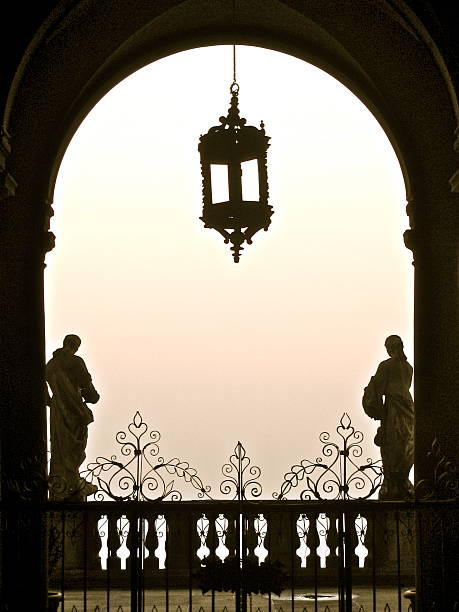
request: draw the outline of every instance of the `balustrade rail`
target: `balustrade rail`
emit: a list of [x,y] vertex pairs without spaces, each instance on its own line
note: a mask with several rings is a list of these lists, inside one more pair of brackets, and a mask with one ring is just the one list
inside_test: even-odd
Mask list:
[[[150,431],[138,412],[128,427],[129,435],[121,431],[116,436],[124,461],[101,457],[89,464],[81,482],[98,485],[94,501],[75,501],[57,482],[49,483],[50,499],[40,505],[23,496],[12,505],[1,502],[2,528],[20,532],[39,517],[46,537],[49,587],[59,593],[60,612],[186,612],[288,612],[415,612],[413,600],[403,596],[415,583],[415,565],[423,562],[416,558],[415,543],[421,543],[424,531],[438,535],[438,567],[429,567],[424,578],[446,576],[442,551],[451,534],[457,533],[458,504],[456,480],[439,471],[438,481],[451,499],[438,501],[428,482],[422,483],[427,493],[422,500],[383,502],[373,499],[384,477],[380,463],[369,460],[360,464],[362,434],[354,430],[347,414],[342,417],[337,428],[340,444],[331,441],[328,433],[322,433],[323,457],[312,461],[304,459],[290,468],[273,499],[261,499],[260,468],[253,466],[240,441],[223,470],[220,494],[228,499],[213,499],[211,488],[203,483],[190,463],[176,458],[167,461],[159,456],[159,432]],[[459,606],[444,610],[447,587],[443,582],[442,591],[421,612],[454,612]],[[187,484],[198,499],[191,501],[183,500],[177,481]]]
[[[51,586],[63,593],[80,591],[81,610],[86,610],[93,590],[98,592],[100,610],[118,609],[114,591],[127,589],[130,594],[129,610],[171,610],[172,592],[182,591],[181,609],[214,610],[218,600],[225,603],[220,608],[246,609],[257,598],[256,609],[327,610],[371,612],[408,610],[409,602],[403,598],[403,592],[414,585],[416,513],[413,503],[395,503],[339,501],[207,501],[152,502],[92,502],[81,504],[52,503],[47,505],[46,516],[50,540]],[[210,602],[203,595],[203,590],[209,594]]]

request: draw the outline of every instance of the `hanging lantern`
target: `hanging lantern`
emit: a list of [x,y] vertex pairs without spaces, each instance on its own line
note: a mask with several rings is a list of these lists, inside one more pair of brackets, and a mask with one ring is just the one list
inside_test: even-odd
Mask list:
[[[266,231],[270,225],[273,208],[268,204],[267,153],[269,138],[265,133],[263,121],[260,125],[260,129],[246,125],[246,119],[240,117],[238,105],[239,86],[234,80],[230,88],[231,102],[227,117],[220,117],[220,125],[211,127],[207,133],[201,136],[198,148],[200,153],[203,188],[203,211],[201,219],[205,227],[217,230],[223,237],[226,243],[231,243],[234,261],[238,263],[243,243],[251,244],[253,235],[262,228]],[[247,184],[250,177],[259,185],[253,190],[253,184]],[[225,184],[215,184],[223,179]]]

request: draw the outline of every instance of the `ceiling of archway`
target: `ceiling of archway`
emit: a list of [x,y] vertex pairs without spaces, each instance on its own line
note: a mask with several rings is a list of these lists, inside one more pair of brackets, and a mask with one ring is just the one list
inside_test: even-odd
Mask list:
[[[453,152],[453,135],[457,125],[451,86],[439,66],[430,44],[422,36],[405,3],[397,2],[358,0],[344,3],[331,0],[305,3],[298,0],[237,0],[234,21],[231,0],[168,0],[140,3],[127,0],[114,6],[109,0],[101,0],[97,3],[81,1],[59,4],[37,35],[17,73],[7,107],[7,127],[13,134],[23,131],[23,117],[29,115],[32,107],[36,122],[35,143],[42,142],[50,157],[39,162],[55,168],[76,128],[95,103],[117,82],[140,67],[158,58],[190,47],[233,42],[262,46],[289,53],[319,66],[343,82],[370,108],[383,126],[399,156],[406,177],[415,174],[421,177],[445,152],[445,144],[451,156],[441,169],[446,183],[458,167]],[[20,165],[28,154],[27,145],[16,143],[17,158]],[[20,179],[20,168],[14,168],[14,157],[11,164]],[[48,169],[42,167],[40,173],[48,174]]]

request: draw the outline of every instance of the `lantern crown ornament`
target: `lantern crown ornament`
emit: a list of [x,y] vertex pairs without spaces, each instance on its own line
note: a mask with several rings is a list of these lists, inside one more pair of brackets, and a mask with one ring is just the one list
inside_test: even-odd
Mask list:
[[[201,136],[198,148],[201,161],[203,203],[202,220],[205,227],[214,229],[222,235],[226,243],[230,243],[234,261],[238,263],[244,242],[251,244],[253,235],[261,229],[267,230],[271,222],[272,208],[268,203],[267,152],[270,138],[265,134],[263,120],[259,129],[253,126],[246,125],[246,119],[240,117],[238,105],[239,84],[234,80],[230,87],[231,101],[227,116],[219,117],[220,124],[210,128],[207,134]],[[255,175],[258,181],[258,199],[244,199],[244,181],[248,181],[243,167],[245,162],[255,162],[257,170]],[[226,199],[217,202],[216,193],[214,166],[219,166],[228,170],[222,173],[227,182]]]

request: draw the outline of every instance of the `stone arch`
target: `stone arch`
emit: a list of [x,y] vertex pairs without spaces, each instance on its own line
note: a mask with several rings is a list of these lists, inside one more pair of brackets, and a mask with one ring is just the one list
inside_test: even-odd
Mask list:
[[[83,118],[100,98],[124,77],[155,59],[195,46],[234,42],[262,46],[294,55],[327,71],[353,91],[371,110],[384,128],[398,156],[405,180],[411,229],[406,234],[407,245],[416,251],[415,244],[431,245],[435,221],[441,224],[444,235],[438,250],[454,246],[454,208],[449,183],[457,164],[453,149],[457,115],[457,99],[445,61],[417,16],[404,5],[396,11],[386,2],[374,9],[366,0],[357,0],[338,8],[332,0],[305,9],[290,1],[266,0],[261,4],[255,0],[240,1],[234,17],[231,2],[199,0],[174,1],[142,7],[133,13],[128,1],[114,11],[107,4],[78,2],[67,9],[55,10],[37,33],[17,70],[5,109],[5,131],[13,135],[7,168],[18,184],[16,202],[33,198],[33,221],[27,243],[49,248],[42,228],[48,224],[55,177],[65,148]],[[417,365],[422,369],[417,352]],[[441,207],[441,214],[434,213]]]
[[231,0],[161,0],[154,2],[74,1],[53,3],[50,13],[37,16],[37,27],[22,57],[11,57],[2,105],[2,139],[0,145],[0,166],[2,202],[2,241],[4,245],[3,312],[1,334],[3,339],[2,368],[4,396],[1,462],[6,495],[11,488],[8,481],[25,482],[23,463],[35,449],[40,470],[45,462],[44,429],[44,333],[43,270],[44,256],[54,242],[49,230],[54,182],[65,148],[82,120],[99,99],[120,80],[151,61],[191,47],[216,44],[252,44],[288,53],[321,67],[341,81],[367,105],[383,126],[398,156],[405,179],[410,227],[405,234],[406,245],[413,250],[415,267],[416,479],[432,477],[434,465],[425,458],[435,437],[448,457],[454,457],[458,448],[457,370],[459,355],[458,326],[458,202],[459,176],[457,157],[458,109],[453,57],[435,19],[408,2],[355,0],[343,3],[332,0],[305,3],[294,0],[237,0],[234,16]]

